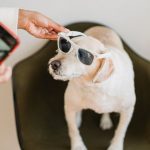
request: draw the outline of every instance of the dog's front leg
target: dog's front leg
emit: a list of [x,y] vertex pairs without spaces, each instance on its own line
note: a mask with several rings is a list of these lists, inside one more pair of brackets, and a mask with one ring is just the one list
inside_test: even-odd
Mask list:
[[80,135],[78,127],[76,117],[77,117],[77,113],[79,112],[77,112],[73,109],[71,109],[67,106],[65,106],[65,114],[68,127],[69,131],[69,134],[71,142],[71,150],[87,150],[87,149],[84,144]]
[[134,107],[130,108],[127,110],[122,111],[120,114],[120,119],[119,124],[115,132],[114,138],[112,140],[110,147],[109,146],[108,150],[123,150],[124,139],[125,137],[126,131],[131,119],[133,112],[134,108],[132,108]]

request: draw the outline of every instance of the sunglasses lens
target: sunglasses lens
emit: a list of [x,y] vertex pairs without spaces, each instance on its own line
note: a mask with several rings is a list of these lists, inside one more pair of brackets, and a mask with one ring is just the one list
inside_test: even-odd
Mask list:
[[78,57],[81,62],[86,65],[91,65],[93,61],[94,57],[93,54],[92,54],[86,50],[80,48],[78,51]]
[[71,43],[64,38],[60,37],[59,42],[59,48],[65,53],[69,52],[69,51],[71,48]]

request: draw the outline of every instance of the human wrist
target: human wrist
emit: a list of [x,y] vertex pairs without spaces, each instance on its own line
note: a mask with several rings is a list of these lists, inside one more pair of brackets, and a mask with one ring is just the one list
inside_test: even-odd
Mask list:
[[23,9],[19,9],[18,18],[18,29],[25,29],[26,27],[27,22],[26,24],[27,20],[26,22],[27,19],[27,11]]

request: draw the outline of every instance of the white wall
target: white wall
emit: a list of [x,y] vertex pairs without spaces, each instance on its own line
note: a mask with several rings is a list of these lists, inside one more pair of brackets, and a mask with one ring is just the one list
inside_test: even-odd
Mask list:
[[[115,29],[132,48],[138,53],[142,56],[150,60],[150,49],[149,51],[150,43],[150,0],[52,0],[0,0],[0,6],[18,7],[26,9],[31,9],[39,11],[43,13],[51,18],[56,21],[64,25],[70,23],[77,21],[93,21],[103,23]],[[14,63],[19,60],[30,55],[36,51],[43,46],[46,40],[40,40],[32,37],[27,33],[23,31],[19,31],[19,35],[22,41],[21,46],[15,53],[12,57],[9,58],[8,63]]]

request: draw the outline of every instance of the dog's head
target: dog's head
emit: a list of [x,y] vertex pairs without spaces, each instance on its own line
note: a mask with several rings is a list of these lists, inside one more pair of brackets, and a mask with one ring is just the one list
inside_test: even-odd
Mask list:
[[[101,42],[94,38],[89,36],[79,35],[81,36],[76,36],[72,38],[61,36],[58,39],[58,54],[49,60],[49,73],[55,78],[53,79],[62,80],[69,80],[73,78],[78,77],[84,76],[88,78],[90,75],[90,77],[95,76],[99,69],[102,64],[103,57],[100,59],[99,57],[103,56],[105,53],[106,52],[104,46]],[[69,45],[69,49],[68,47]]]

